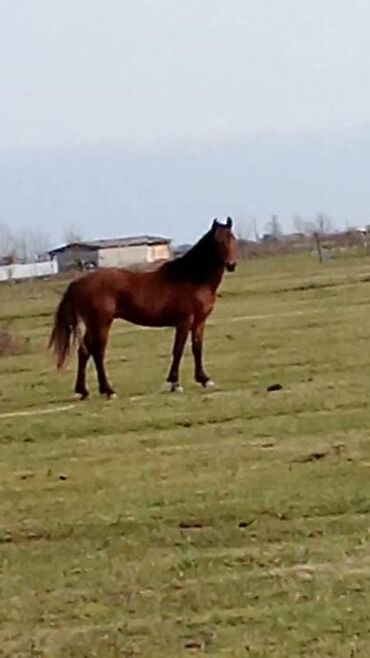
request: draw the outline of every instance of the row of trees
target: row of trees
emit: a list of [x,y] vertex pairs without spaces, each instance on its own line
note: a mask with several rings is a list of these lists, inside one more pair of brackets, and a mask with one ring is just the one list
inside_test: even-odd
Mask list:
[[[40,259],[53,247],[48,233],[39,229],[12,230],[8,225],[0,224],[0,262],[9,264],[16,262],[31,262]],[[284,234],[281,222],[275,213],[268,222],[263,224],[263,235],[259,235],[259,226],[254,218],[238,221],[237,236],[242,240],[258,240],[264,235],[277,239],[282,238]],[[321,212],[313,219],[306,219],[299,215],[293,216],[293,224],[295,232],[306,236],[323,235],[333,232],[333,224],[329,217]],[[83,239],[82,231],[70,225],[63,231],[63,239],[65,243],[77,242]]]
[[[326,215],[322,213],[318,213],[314,219],[307,219],[298,214],[293,217],[293,223],[294,231],[303,235],[311,236],[317,232],[321,234],[325,234],[330,233],[333,229],[333,224],[330,218]],[[251,219],[239,222],[238,234],[241,239],[252,239],[258,241],[260,238],[259,227],[255,217]],[[281,238],[284,234],[281,222],[276,214],[273,214],[271,218],[268,222],[263,224],[263,235],[267,235],[277,239]]]
[[[0,259],[2,263],[9,264],[16,262],[30,262],[41,259],[52,247],[50,236],[48,233],[40,229],[23,229],[15,230],[4,224],[0,224]],[[67,227],[64,231],[64,242],[74,242],[82,239],[82,233],[73,227]]]

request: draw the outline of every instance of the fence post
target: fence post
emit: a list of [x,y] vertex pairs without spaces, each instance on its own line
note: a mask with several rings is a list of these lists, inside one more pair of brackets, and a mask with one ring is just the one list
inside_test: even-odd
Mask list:
[[319,261],[321,264],[323,261],[323,256],[321,243],[321,239],[319,233],[318,231],[314,232],[314,237],[316,245]]

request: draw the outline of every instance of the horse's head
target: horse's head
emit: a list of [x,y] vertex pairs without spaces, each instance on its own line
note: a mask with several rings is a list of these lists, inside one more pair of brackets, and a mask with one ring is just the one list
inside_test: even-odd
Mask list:
[[228,272],[232,272],[236,269],[237,253],[237,242],[232,230],[233,223],[231,218],[228,216],[226,225],[220,223],[215,219],[212,226],[212,234],[219,248],[222,259]]

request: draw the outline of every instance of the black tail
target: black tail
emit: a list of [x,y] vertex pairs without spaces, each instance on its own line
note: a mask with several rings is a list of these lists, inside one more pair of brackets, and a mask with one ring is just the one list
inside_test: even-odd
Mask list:
[[53,349],[56,358],[57,368],[61,369],[70,353],[71,349],[71,342],[74,344],[78,336],[78,326],[79,320],[78,315],[74,306],[72,288],[74,283],[70,283],[57,308],[54,319],[54,324],[49,341],[49,349]]

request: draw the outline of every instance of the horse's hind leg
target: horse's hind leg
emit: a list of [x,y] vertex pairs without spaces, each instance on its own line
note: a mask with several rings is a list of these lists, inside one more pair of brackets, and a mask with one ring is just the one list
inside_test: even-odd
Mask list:
[[205,321],[194,325],[192,329],[192,349],[194,358],[195,372],[195,381],[200,384],[204,387],[210,387],[214,385],[212,381],[205,371],[203,365],[203,341],[205,325]]
[[173,349],[173,358],[167,381],[171,386],[171,391],[173,392],[182,390],[179,381],[179,369],[181,360],[189,332],[189,328],[188,324],[183,324],[178,326],[176,330],[175,339]]
[[90,352],[88,346],[88,341],[86,341],[86,335],[83,341],[78,350],[78,366],[76,382],[75,387],[75,393],[83,400],[87,398],[89,394],[89,392],[86,386],[86,369],[88,361],[90,357]]
[[109,383],[105,370],[104,361],[105,354],[109,331],[112,321],[110,321],[100,325],[96,325],[91,333],[91,352],[96,368],[99,386],[99,391],[101,395],[105,395],[107,398],[111,398],[115,396],[115,392]]

